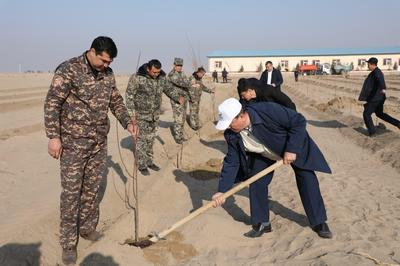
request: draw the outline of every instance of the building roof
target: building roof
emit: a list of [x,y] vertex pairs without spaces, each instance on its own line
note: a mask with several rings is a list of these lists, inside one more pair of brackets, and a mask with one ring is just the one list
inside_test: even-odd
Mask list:
[[316,56],[339,55],[366,55],[389,54],[400,54],[400,46],[396,47],[392,47],[370,48],[332,48],[310,49],[289,49],[267,50],[226,50],[214,51],[207,55],[208,58],[236,57],[268,57],[291,56]]

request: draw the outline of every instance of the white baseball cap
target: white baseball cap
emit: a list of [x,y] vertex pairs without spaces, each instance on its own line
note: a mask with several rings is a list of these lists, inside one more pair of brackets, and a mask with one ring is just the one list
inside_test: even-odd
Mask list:
[[228,128],[233,120],[240,112],[242,108],[241,104],[237,99],[233,98],[228,98],[230,99],[227,99],[219,105],[218,109],[219,111],[219,118],[218,122],[216,126],[216,129],[220,130],[224,130]]

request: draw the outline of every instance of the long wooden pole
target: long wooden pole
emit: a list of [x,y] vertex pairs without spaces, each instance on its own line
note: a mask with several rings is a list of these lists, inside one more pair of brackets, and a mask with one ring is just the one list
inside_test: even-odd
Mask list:
[[[179,221],[174,224],[165,230],[157,234],[148,240],[154,243],[161,239],[179,227],[185,224],[209,209],[213,206],[213,200],[198,209]],[[265,169],[243,182],[221,195],[225,199],[231,196],[242,189],[248,186],[252,183],[256,181],[267,174],[273,171],[282,165],[283,165],[283,160],[276,161],[277,162]]]

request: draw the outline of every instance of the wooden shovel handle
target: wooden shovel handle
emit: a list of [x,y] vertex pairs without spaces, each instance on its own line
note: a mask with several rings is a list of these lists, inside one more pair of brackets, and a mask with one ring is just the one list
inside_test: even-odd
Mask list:
[[[213,200],[198,209],[179,221],[174,224],[165,230],[150,238],[150,241],[155,242],[169,234],[171,232],[175,230],[179,227],[183,225],[212,207],[213,205]],[[282,165],[283,165],[283,160],[279,160],[272,165],[261,171],[255,175],[243,182],[242,182],[220,196],[226,199],[231,196],[237,192],[251,184],[267,174],[273,171]]]

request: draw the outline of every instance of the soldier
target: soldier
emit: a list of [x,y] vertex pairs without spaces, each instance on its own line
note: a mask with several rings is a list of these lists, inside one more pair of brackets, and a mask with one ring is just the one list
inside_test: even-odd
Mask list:
[[218,73],[215,69],[212,74],[213,82],[219,83],[218,82]]
[[61,182],[62,190],[60,198],[60,243],[63,250],[62,259],[64,264],[75,264],[77,257],[77,251],[78,235],[93,242],[97,240],[102,236],[96,230],[99,218],[99,186],[105,176],[107,151],[107,135],[109,128],[108,110],[110,109],[121,125],[135,137],[137,133],[137,127],[135,123],[130,117],[124,104],[123,99],[116,87],[115,77],[112,70],[109,66],[117,54],[117,47],[111,38],[100,36],[93,41],[89,51],[85,51],[82,55],[64,62],[57,67],[44,104],[44,117],[46,134],[49,139],[48,144],[48,153],[57,160],[60,156]]
[[183,104],[185,100],[178,90],[174,89],[171,84],[167,81],[165,72],[161,70],[161,65],[160,61],[153,59],[139,68],[137,72],[130,77],[126,92],[126,101],[128,112],[134,117],[137,122],[140,132],[137,145],[138,157],[138,168],[142,175],[150,175],[148,168],[158,172],[160,169],[153,161],[153,146],[156,132],[158,125],[161,107],[162,97],[163,92],[175,103],[179,105]]
[[192,75],[189,79],[192,85],[193,84],[199,84],[200,88],[195,88],[191,87],[189,90],[190,98],[191,100],[189,104],[190,114],[189,119],[189,123],[190,127],[194,130],[198,130],[200,127],[199,111],[200,107],[200,102],[202,91],[204,91],[208,93],[214,93],[216,92],[212,89],[207,88],[204,84],[203,85],[202,79],[206,72],[204,68],[203,67],[199,67]]
[[227,76],[228,78],[228,73],[225,68],[224,68],[222,72],[223,83],[227,83],[228,81]]
[[171,100],[171,104],[173,112],[174,124],[172,129],[172,133],[175,140],[177,144],[182,144],[184,140],[184,125],[186,118],[186,114],[187,102],[190,98],[189,91],[190,87],[196,88],[200,88],[200,84],[192,84],[182,70],[183,64],[183,59],[179,58],[174,58],[174,67],[168,75],[168,79],[171,83],[174,88],[179,91],[181,95],[185,96],[185,100],[183,104],[180,104],[173,100]]

